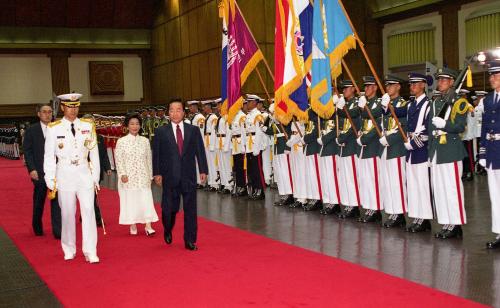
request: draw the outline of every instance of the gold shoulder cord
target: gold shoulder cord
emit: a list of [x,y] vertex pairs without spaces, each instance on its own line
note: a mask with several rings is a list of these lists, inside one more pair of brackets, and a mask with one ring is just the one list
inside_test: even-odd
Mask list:
[[95,127],[95,125],[92,121],[91,125],[92,123],[91,139],[86,139],[84,145],[88,150],[92,150],[97,144],[97,139]]

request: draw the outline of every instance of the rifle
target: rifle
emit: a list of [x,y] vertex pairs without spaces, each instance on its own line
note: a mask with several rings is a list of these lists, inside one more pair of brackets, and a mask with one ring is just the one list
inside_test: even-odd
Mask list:
[[437,116],[443,119],[444,119],[448,110],[448,108],[452,105],[451,98],[452,93],[454,95],[458,94],[463,85],[463,84],[467,77],[467,73],[469,69],[469,66],[473,58],[474,57],[469,57],[471,58],[466,59],[464,66],[464,67],[460,73],[457,77],[453,85],[449,91],[443,96],[443,101],[444,99],[445,103],[442,107]]

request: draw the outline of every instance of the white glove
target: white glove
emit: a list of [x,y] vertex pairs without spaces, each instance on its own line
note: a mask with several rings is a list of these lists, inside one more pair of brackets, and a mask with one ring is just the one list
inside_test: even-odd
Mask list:
[[384,108],[388,108],[387,107],[389,104],[391,100],[389,94],[385,93],[382,97],[381,99],[381,103]]
[[292,135],[286,143],[287,146],[290,147],[291,147],[297,143],[297,139],[299,138],[298,135]]
[[365,96],[361,96],[358,100],[358,107],[362,109],[366,106],[367,102],[367,100]]
[[432,119],[432,123],[435,127],[439,129],[444,128],[446,124],[446,120],[443,119],[439,117],[433,117]]
[[341,146],[345,145],[340,143],[339,142],[337,137],[335,140],[335,143],[336,141],[337,145]]
[[359,144],[357,145],[363,146],[362,142],[361,141],[361,137],[360,137],[356,139],[356,142]]
[[291,152],[289,150],[285,150],[284,152],[285,154],[289,154]]
[[480,158],[479,163],[482,167],[486,168],[486,159],[481,159]]
[[266,126],[262,126],[261,128],[262,132],[266,133],[264,132],[266,132],[268,128]]
[[260,153],[260,151],[256,150],[254,150],[252,154],[254,155],[252,156],[258,156]]
[[46,182],[46,185],[49,190],[54,190],[55,186],[54,180],[49,180],[51,181]]
[[333,98],[333,102],[336,106],[337,102],[338,104],[339,98],[337,95],[338,94],[334,94],[332,100]]
[[382,136],[379,140],[380,144],[384,146],[389,146],[388,142],[387,141],[386,136]]
[[404,143],[405,148],[410,151],[414,149],[413,148],[410,142],[406,142],[408,143]]
[[341,96],[336,104],[337,108],[339,109],[343,109],[345,106],[346,102],[344,97],[342,96]]
[[322,138],[317,138],[317,143],[321,145],[323,145]]

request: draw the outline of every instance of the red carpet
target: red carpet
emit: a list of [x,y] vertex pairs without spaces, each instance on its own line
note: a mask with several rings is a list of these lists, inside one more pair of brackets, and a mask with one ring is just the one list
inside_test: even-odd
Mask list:
[[[475,303],[443,292],[337,259],[299,248],[200,218],[199,223],[199,251],[191,252],[184,249],[182,238],[182,223],[177,224],[174,236],[174,243],[170,248],[165,245],[161,236],[162,228],[158,222],[155,227],[159,234],[152,239],[143,235],[133,238],[127,234],[129,228],[118,225],[118,194],[104,189],[100,196],[103,215],[107,222],[108,235],[104,236],[100,229],[98,251],[102,263],[95,265],[86,264],[80,249],[75,260],[65,263],[59,243],[50,236],[35,237],[31,230],[31,203],[32,187],[25,169],[19,161],[14,162],[0,159],[1,176],[0,223],[37,272],[64,305],[70,307],[131,307],[135,306],[166,307],[236,307],[253,305],[258,307],[307,306],[315,307],[360,306],[386,306],[389,301],[391,306],[414,307],[458,307],[479,305]],[[46,218],[44,227],[46,234],[50,234],[50,222]],[[49,211],[45,211],[45,218],[49,217]]]

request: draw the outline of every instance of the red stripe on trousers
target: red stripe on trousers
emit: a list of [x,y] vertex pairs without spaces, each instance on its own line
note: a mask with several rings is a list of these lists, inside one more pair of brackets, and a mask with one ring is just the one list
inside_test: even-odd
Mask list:
[[290,183],[292,191],[292,195],[294,191],[293,180],[290,166],[289,155],[289,154],[285,154],[287,162],[289,178],[290,179]]
[[355,189],[358,206],[359,208],[361,205],[359,191],[358,184],[356,168],[355,159],[354,155],[351,156],[351,157],[353,173],[354,177]]
[[378,169],[377,164],[376,157],[373,158],[374,166],[375,184],[376,196],[377,206],[377,210],[380,210],[380,200],[379,191],[378,187],[379,187],[378,173]]
[[338,200],[338,203],[341,204],[340,192],[339,189],[337,173],[336,163],[336,159],[335,155],[332,155],[333,167],[334,176],[335,186],[337,196]]
[[458,163],[456,161],[454,162],[455,178],[456,186],[458,198],[459,208],[461,223],[461,224],[465,224],[464,223],[463,206],[461,198],[460,183],[461,179],[460,179],[458,167]]
[[403,181],[402,176],[401,159],[399,156],[397,159],[398,169],[398,173],[400,189],[400,195],[402,204],[403,212],[404,213],[406,213],[405,205],[404,192]]
[[322,196],[321,182],[320,180],[318,164],[317,154],[314,154],[314,159],[316,174],[317,182],[320,198],[321,201],[323,199]]
[[266,187],[266,186],[263,174],[261,158],[261,154],[260,153],[257,157],[258,161],[258,166],[259,172],[262,188],[265,189]]

